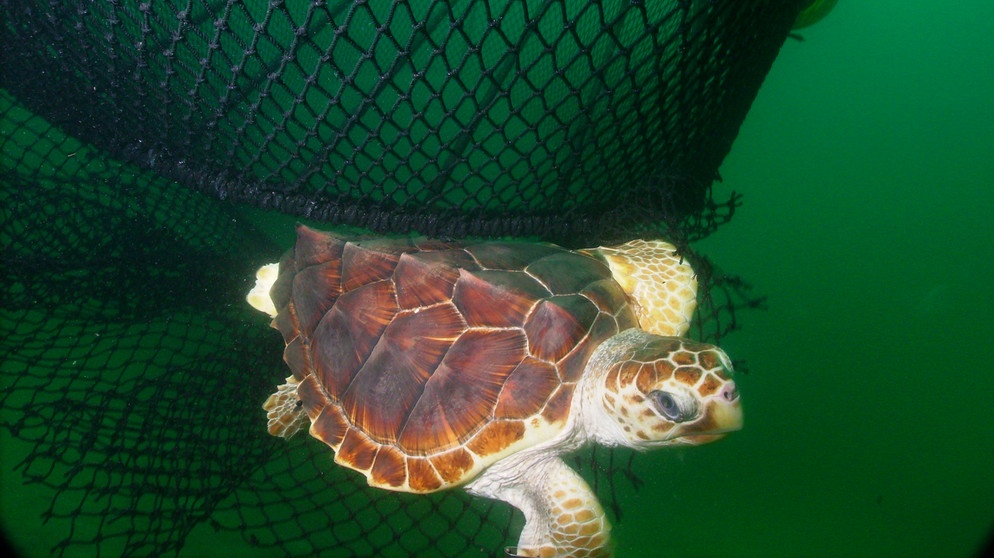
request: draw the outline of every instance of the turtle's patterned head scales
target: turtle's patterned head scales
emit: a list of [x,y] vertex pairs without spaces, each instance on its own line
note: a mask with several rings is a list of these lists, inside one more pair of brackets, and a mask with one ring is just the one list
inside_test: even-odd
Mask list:
[[605,349],[613,354],[604,374],[597,403],[617,428],[603,429],[595,435],[606,443],[645,448],[667,445],[695,445],[720,439],[726,433],[742,428],[742,415],[739,397],[732,375],[732,366],[726,354],[719,347],[682,338],[657,336],[633,328],[605,344]]

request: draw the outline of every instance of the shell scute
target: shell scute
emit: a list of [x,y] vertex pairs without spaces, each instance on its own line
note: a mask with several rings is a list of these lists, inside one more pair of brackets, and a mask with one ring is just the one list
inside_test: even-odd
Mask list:
[[342,443],[349,429],[348,423],[337,406],[328,404],[312,422],[310,429],[311,435],[318,439],[323,441],[333,448],[339,447]]
[[392,283],[388,281],[379,281],[358,288],[341,295],[313,332],[301,332],[310,337],[314,368],[321,383],[333,398],[339,398],[350,384],[362,365],[370,356],[375,345],[395,314],[397,307]]
[[529,356],[524,359],[508,377],[499,396],[494,413],[496,419],[523,419],[538,413],[549,397],[560,383],[557,369],[553,364]]
[[552,294],[533,278],[519,271],[461,271],[453,293],[453,303],[457,306],[469,325],[475,327],[520,327],[536,302]]
[[406,459],[403,453],[392,447],[384,445],[380,447],[377,452],[370,470],[370,478],[372,482],[382,486],[400,487],[407,481],[407,474]]
[[317,324],[328,310],[334,305],[336,300],[341,294],[341,271],[339,262],[326,262],[298,270],[293,280],[293,299],[299,330],[308,332],[313,331]]
[[431,492],[439,489],[442,485],[442,480],[436,472],[434,468],[427,458],[411,457],[407,457],[407,479],[410,490],[417,492]]
[[589,284],[613,277],[609,268],[594,258],[573,252],[560,251],[548,255],[528,264],[524,271],[540,280],[554,295],[572,294],[582,292]]
[[557,363],[587,336],[589,327],[600,313],[590,300],[578,295],[552,297],[541,301],[529,315],[524,325],[528,340],[531,354],[540,359]]
[[575,384],[563,384],[549,400],[541,414],[549,423],[561,423],[565,421],[569,413],[570,404],[572,400]]
[[407,311],[398,313],[387,326],[368,358],[365,359],[341,400],[342,407],[352,423],[381,443],[395,443],[407,415],[421,396],[428,378],[438,367],[446,353],[465,328],[465,324],[452,303],[425,309],[419,312]]
[[495,406],[506,378],[525,356],[526,341],[522,331],[515,329],[488,331],[471,329],[464,333],[452,346],[426,384],[423,391],[408,417],[398,441],[400,448],[414,454],[421,454],[434,450],[449,448],[462,443],[492,419]]
[[313,229],[299,224],[296,229],[297,241],[292,252],[297,271],[312,266],[328,262],[340,262],[342,258],[342,252],[346,244],[345,241],[326,232]]
[[287,343],[284,352],[284,361],[288,366],[297,380],[301,380],[311,375],[313,371],[313,367],[311,359],[312,354],[310,348],[301,336],[297,336]]
[[516,242],[488,242],[467,246],[466,249],[484,269],[499,270],[521,271],[529,264],[536,260],[549,255],[563,252],[562,248],[548,244]]
[[[279,273],[275,282],[270,290],[270,297],[275,307],[279,311],[277,319],[285,313],[292,294],[292,289],[293,281],[297,269],[294,254],[295,250],[288,250],[281,258],[279,264]],[[277,327],[274,321],[274,327]]]
[[461,250],[451,250],[443,252],[428,252],[406,253],[400,257],[393,275],[397,293],[398,303],[401,309],[410,309],[428,306],[448,301],[452,298],[454,287],[462,269],[477,269],[478,267],[469,254]]
[[316,377],[312,375],[304,379],[298,383],[297,392],[297,396],[301,403],[304,411],[312,421],[316,420],[325,408],[329,406],[337,408],[319,383]]
[[375,244],[372,248],[366,244],[349,242],[344,247],[341,258],[341,292],[347,292],[369,283],[389,279],[393,273],[402,252],[377,250]]
[[336,451],[335,461],[340,464],[345,465],[360,471],[368,471],[372,465],[373,460],[380,445],[375,443],[362,433],[350,427]]
[[599,346],[600,342],[614,335],[620,331],[617,320],[611,315],[600,313],[589,326],[587,337],[574,345],[558,364],[562,382],[576,382],[582,374],[586,364],[595,349]]
[[454,483],[458,482],[464,478],[467,471],[471,469],[476,462],[470,453],[461,446],[452,450],[432,456],[429,460],[444,482],[450,483]]
[[465,445],[469,450],[480,456],[486,456],[498,453],[524,437],[525,430],[524,423],[520,421],[495,421],[489,423]]
[[589,284],[582,290],[582,294],[589,299],[600,311],[621,317],[625,320],[624,329],[638,326],[638,322],[625,294],[613,279],[602,279]]
[[271,326],[279,331],[287,343],[298,336],[299,332],[294,305],[284,303],[284,306],[273,320]]

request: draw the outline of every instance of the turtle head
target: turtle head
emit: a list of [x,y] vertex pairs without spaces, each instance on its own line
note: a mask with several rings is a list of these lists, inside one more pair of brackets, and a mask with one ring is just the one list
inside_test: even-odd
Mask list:
[[727,433],[742,428],[742,414],[739,397],[732,375],[731,361],[719,347],[682,338],[658,336],[636,329],[630,329],[609,339],[592,355],[587,371],[593,381],[584,395],[589,409],[585,414],[586,429],[599,443],[637,448],[649,448],[667,445],[697,445],[720,439]]

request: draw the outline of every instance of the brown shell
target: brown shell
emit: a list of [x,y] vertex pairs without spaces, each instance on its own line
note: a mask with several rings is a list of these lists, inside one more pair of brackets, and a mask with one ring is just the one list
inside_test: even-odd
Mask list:
[[285,359],[298,383],[297,394],[312,422],[311,433],[335,449],[337,462],[366,473],[373,485],[422,493],[467,481],[481,469],[520,445],[537,441],[525,434],[543,424],[546,437],[564,426],[575,385],[596,345],[617,332],[638,325],[626,298],[607,267],[594,258],[551,245],[517,242],[451,243],[406,239],[348,241],[299,225],[296,246],[280,261],[280,275],[270,294],[279,312],[273,323],[286,340]]

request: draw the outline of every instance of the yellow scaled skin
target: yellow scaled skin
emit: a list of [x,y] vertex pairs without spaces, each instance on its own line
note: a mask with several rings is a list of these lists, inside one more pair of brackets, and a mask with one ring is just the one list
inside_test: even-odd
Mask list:
[[665,336],[683,336],[689,328],[697,303],[697,282],[695,272],[677,251],[675,246],[662,240],[644,240],[638,239],[613,247],[601,247],[584,251],[602,259],[608,264],[615,279],[633,302],[642,329],[650,333]]

